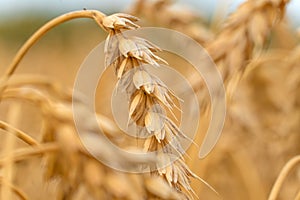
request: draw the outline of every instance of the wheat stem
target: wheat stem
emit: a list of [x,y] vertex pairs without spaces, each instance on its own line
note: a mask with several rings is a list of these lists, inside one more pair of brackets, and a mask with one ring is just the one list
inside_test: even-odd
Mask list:
[[[3,172],[3,178],[9,182],[13,182],[15,169],[14,163],[11,158],[12,157],[8,157],[2,168]],[[9,107],[8,116],[7,114],[7,119],[13,126],[17,126],[19,119],[19,114],[21,110],[21,106],[22,105],[18,104],[17,105]],[[16,146],[16,138],[12,135],[14,134],[7,134],[5,138],[5,142],[3,146],[3,154],[6,155],[6,154],[10,155],[10,152],[12,152]],[[10,188],[6,185],[2,185],[4,186],[1,189],[1,199],[12,199],[12,195],[13,193]]]
[[[64,14],[53,19],[47,23],[34,33],[23,45],[19,50],[13,59],[13,60],[3,75],[1,80],[0,81],[0,95],[7,88],[3,85],[9,80],[10,76],[14,73],[18,66],[18,65],[22,59],[31,47],[45,34],[50,30],[56,26],[67,21],[78,18],[89,18],[94,19],[99,26],[102,27],[102,21],[105,16],[106,15],[101,12],[96,10],[84,10],[80,11],[75,11],[68,13]],[[0,96],[0,100],[1,102],[1,98]]]
[[0,176],[0,185],[4,185],[10,188],[19,198],[23,200],[27,200],[29,199],[25,193],[17,187],[6,181],[2,178]]
[[4,72],[4,77],[8,77],[12,75],[15,71],[17,67],[21,60],[28,51],[43,35],[56,26],[67,21],[78,18],[90,18],[94,19],[101,27],[101,23],[102,19],[105,15],[99,11],[95,10],[84,10],[80,11],[75,11],[68,13],[64,14],[53,19],[47,23],[43,26],[30,37],[20,49],[15,56],[12,62],[5,73]]
[[26,143],[30,145],[37,145],[39,144],[38,141],[37,141],[33,138],[24,132],[18,129],[3,121],[0,121],[0,129],[2,129],[8,132],[9,133],[13,134],[20,139]]
[[13,77],[7,82],[6,81],[5,87],[21,87],[27,85],[33,86],[46,88],[51,94],[55,94],[56,95],[60,98],[64,100],[71,100],[72,98],[72,90],[63,86],[54,80],[52,80],[46,77],[38,75],[31,75],[25,74],[27,75],[16,75]]
[[59,145],[56,143],[46,143],[48,144],[44,144],[34,147],[36,148],[24,148],[16,150],[12,153],[12,155],[5,156],[5,157],[0,159],[0,167],[2,167],[7,161],[7,159],[11,159],[13,162],[17,162],[22,161],[34,156],[43,155],[43,154],[57,151],[59,149]]
[[270,193],[268,200],[276,200],[276,199],[278,196],[281,188],[285,179],[294,167],[299,163],[300,163],[300,155],[299,155],[297,156],[296,156],[290,160],[286,164],[281,171],[274,184]]

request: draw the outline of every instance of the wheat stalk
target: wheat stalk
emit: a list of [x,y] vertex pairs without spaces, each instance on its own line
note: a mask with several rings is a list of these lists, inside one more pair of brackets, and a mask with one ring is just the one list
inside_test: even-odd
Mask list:
[[1,167],[6,163],[8,159],[12,159],[13,162],[20,162],[28,159],[29,158],[38,156],[42,155],[46,153],[49,153],[57,151],[59,148],[58,144],[56,143],[48,143],[46,144],[41,145],[34,147],[36,148],[20,148],[16,150],[12,153],[12,158],[10,158],[10,156],[1,158],[0,161],[0,167]]
[[101,23],[102,19],[105,15],[97,10],[84,10],[80,11],[76,11],[64,14],[50,21],[44,25],[31,36],[24,44],[17,53],[14,58],[12,62],[4,74],[4,78],[10,76],[14,73],[17,68],[18,65],[22,59],[31,47],[46,33],[50,30],[59,25],[67,21],[72,20],[78,18],[89,18],[94,19],[95,22],[101,26]]
[[101,26],[101,21],[104,16],[104,14],[96,10],[84,10],[82,11],[77,11],[68,13],[60,16],[54,19],[47,23],[43,26],[31,36],[19,50],[13,59],[13,60],[5,72],[2,76],[0,80],[0,95],[5,89],[4,84],[8,81],[11,76],[15,71],[17,69],[18,65],[21,61],[30,48],[46,33],[53,28],[60,24],[73,19],[80,18],[90,18],[94,19],[97,24]]
[[29,145],[38,145],[38,143],[35,139],[31,137],[26,133],[5,122],[4,121],[0,121],[0,129],[2,129],[6,131],[6,132],[14,135]]
[[[3,173],[3,179],[7,181],[8,182],[12,182],[12,180],[14,180],[15,169],[16,170],[14,163],[11,158],[10,152],[15,148],[16,144],[16,138],[12,135],[14,134],[10,134],[6,135],[5,140],[3,151],[5,155],[9,155],[8,158],[2,167]],[[21,105],[16,105],[18,106],[11,106],[9,110],[7,118],[9,122],[15,126],[17,126],[19,118],[20,106]],[[1,199],[11,199],[12,197],[12,192],[7,184],[4,184],[1,188]]]
[[0,178],[0,186],[2,187],[4,185],[13,191],[20,199],[25,200],[29,200],[29,199],[25,193],[19,188],[13,185],[7,181],[5,180],[1,177]]
[[279,194],[281,188],[285,179],[291,171],[300,161],[300,156],[295,156],[295,157],[289,160],[285,165],[281,171],[275,182],[269,195],[268,200],[276,200]]
[[[288,87],[289,101],[286,105],[282,106],[284,107],[283,112],[287,113],[291,113],[296,112],[299,110],[299,105],[297,104],[298,98],[298,93],[300,85],[299,71],[300,51],[299,45],[294,48],[290,50],[288,55],[283,61],[288,72],[286,80],[288,80],[287,83]],[[288,161],[282,169],[275,182],[270,193],[268,200],[274,200],[278,198],[279,194],[280,191],[284,182],[288,175],[293,169],[300,161],[300,156],[298,155]],[[299,119],[300,115],[292,115],[293,117]],[[299,191],[298,193],[295,199],[299,199]],[[296,127],[298,125],[297,121],[296,123]],[[284,123],[281,125],[284,126]]]

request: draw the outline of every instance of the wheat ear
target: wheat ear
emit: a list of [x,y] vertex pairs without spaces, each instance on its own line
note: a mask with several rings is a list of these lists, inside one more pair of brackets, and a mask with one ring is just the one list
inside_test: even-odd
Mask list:
[[[145,151],[156,151],[159,160],[154,169],[156,173],[165,178],[169,185],[180,191],[183,189],[187,192],[188,197],[192,198],[193,191],[189,183],[191,177],[198,178],[188,167],[184,162],[182,155],[185,153],[178,139],[180,137],[188,139],[182,131],[177,126],[163,111],[164,107],[171,111],[177,107],[174,101],[179,100],[171,90],[159,79],[148,72],[142,64],[147,64],[153,67],[159,67],[159,62],[167,63],[162,59],[154,54],[161,49],[143,38],[123,36],[123,31],[139,28],[134,22],[137,21],[137,18],[126,14],[114,14],[103,19],[103,26],[107,28],[109,35],[106,41],[106,66],[114,65],[118,81],[118,86],[129,95],[129,119],[139,127],[138,135],[145,135],[149,136],[144,143],[144,147]],[[180,155],[178,159],[172,160],[176,155]],[[166,167],[164,163],[170,163]]]
[[208,44],[207,49],[210,55],[219,67],[225,80],[229,79],[237,71],[244,70],[245,66],[253,54],[253,50],[262,47],[266,41],[273,26],[281,20],[285,12],[285,7],[289,0],[275,0],[271,1],[267,0],[261,0],[257,1],[251,0],[245,2],[229,17],[219,35],[212,42]]
[[[232,14],[229,17],[225,22],[224,26],[216,37],[216,38],[207,43],[205,46],[209,54],[220,70],[224,80],[227,90],[228,97],[231,97],[238,83],[243,75],[247,65],[253,57],[254,52],[260,52],[265,44],[271,31],[273,26],[280,22],[280,20],[284,17],[286,5],[290,0],[249,0],[240,5],[238,9]],[[191,80],[193,87],[198,91],[204,90],[205,86],[203,81],[198,79],[193,78]]]

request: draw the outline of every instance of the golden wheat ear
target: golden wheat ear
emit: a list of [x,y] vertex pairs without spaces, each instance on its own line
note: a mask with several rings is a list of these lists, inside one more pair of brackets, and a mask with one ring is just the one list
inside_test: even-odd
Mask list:
[[[118,80],[118,86],[121,90],[126,92],[129,97],[129,122],[133,123],[140,127],[138,131],[137,135],[149,135],[144,144],[144,150],[151,152],[156,151],[159,162],[152,169],[154,174],[162,176],[168,184],[179,192],[183,191],[187,198],[193,199],[193,196],[197,197],[190,185],[190,178],[196,178],[197,176],[191,172],[188,166],[184,163],[183,156],[185,153],[177,137],[188,138],[167,115],[163,110],[167,108],[174,117],[173,109],[179,109],[176,105],[175,101],[181,101],[161,80],[149,73],[143,65],[147,64],[153,67],[159,67],[159,63],[168,63],[153,53],[160,51],[159,47],[142,38],[125,36],[121,33],[125,30],[139,28],[135,25],[133,20],[130,24],[127,20],[131,17],[124,19],[124,15],[119,15],[116,19],[116,15],[108,16],[103,20],[107,22],[109,35],[106,40],[105,51],[106,54],[105,59],[106,66],[114,66]],[[175,156],[179,156],[178,161],[172,161]],[[127,23],[119,23],[126,19]],[[212,187],[208,187],[214,191]]]

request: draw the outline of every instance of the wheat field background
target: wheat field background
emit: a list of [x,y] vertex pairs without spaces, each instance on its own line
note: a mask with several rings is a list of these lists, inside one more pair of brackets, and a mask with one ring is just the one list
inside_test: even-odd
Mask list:
[[[220,140],[210,154],[203,159],[199,159],[198,153],[209,122],[209,114],[205,113],[201,114],[201,123],[194,141],[198,145],[191,145],[185,156],[185,161],[190,169],[216,190],[219,196],[199,180],[191,178],[191,187],[197,195],[192,195],[194,199],[263,200],[287,200],[300,200],[300,168],[298,167],[300,151],[300,50],[299,45],[300,37],[295,28],[291,27],[283,12],[282,16],[268,24],[268,20],[283,10],[287,1],[274,0],[248,1],[224,22],[212,21],[184,11],[171,11],[172,2],[163,0],[155,1],[136,1],[127,12],[142,19],[137,23],[141,26],[161,26],[180,31],[190,36],[206,48],[222,73],[228,94],[226,119]],[[145,199],[185,199],[178,190],[169,190],[160,182],[145,175],[134,175],[115,171],[104,166],[86,155],[74,156],[73,151],[77,144],[66,123],[64,113],[52,114],[46,117],[41,113],[48,112],[46,108],[39,108],[39,101],[29,102],[21,98],[23,94],[13,91],[22,88],[22,80],[20,85],[9,86],[1,98],[0,111],[0,184],[1,192],[0,199]],[[72,88],[79,68],[85,57],[93,48],[107,37],[107,33],[99,28],[92,20],[80,19],[60,25],[49,32],[31,48],[19,65],[11,80],[16,82],[26,76],[41,76],[62,88],[64,94],[66,88]],[[37,20],[38,17],[24,18],[21,22],[6,23],[1,27],[0,44],[0,69],[2,75],[8,67],[17,51],[30,35],[51,18]],[[95,101],[97,112],[112,120],[112,111],[106,107],[110,102],[111,93],[117,80],[111,67],[105,73],[97,90]],[[201,77],[188,76],[193,73],[185,61],[164,53],[157,54],[177,70],[186,75],[198,96],[200,104],[206,101],[207,91],[201,84]],[[41,147],[31,146],[14,137],[16,130],[8,129],[2,122],[6,123],[28,134],[42,145],[47,143],[59,146],[45,146],[47,153],[36,153],[36,156],[21,155],[24,149],[30,151]],[[65,102],[64,98],[47,91],[49,87],[30,85],[41,92],[45,92],[53,102]],[[121,133],[112,126],[109,136],[117,144],[124,145]],[[278,177],[284,178],[282,183],[275,187],[278,193],[274,198],[269,196]],[[281,171],[292,158],[296,158],[292,167],[286,171]],[[51,136],[52,132],[61,132],[60,136]],[[18,97],[6,98],[10,93]],[[241,30],[247,30],[243,33],[233,34]],[[21,160],[14,162],[14,156]],[[253,5],[259,1],[262,5]],[[176,189],[173,183],[170,188]]]

